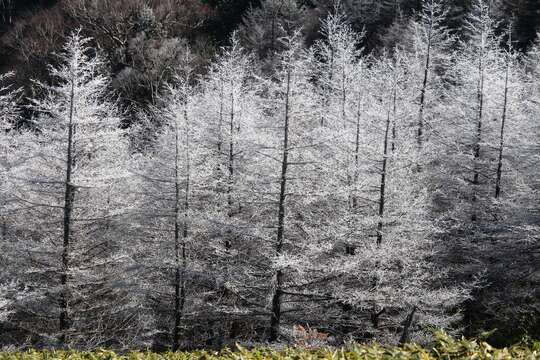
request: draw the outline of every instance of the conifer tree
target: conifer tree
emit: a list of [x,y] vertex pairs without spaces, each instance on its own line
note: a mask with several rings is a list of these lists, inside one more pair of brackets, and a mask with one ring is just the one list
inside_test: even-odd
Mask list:
[[305,301],[300,290],[319,274],[315,271],[306,272],[323,246],[314,232],[316,224],[315,214],[310,210],[319,197],[316,188],[317,177],[316,130],[319,122],[313,115],[314,106],[309,77],[309,66],[300,41],[299,33],[295,31],[293,35],[282,38],[284,50],[280,55],[276,73],[263,84],[268,88],[263,104],[264,115],[259,121],[254,166],[251,171],[254,177],[254,204],[258,205],[258,210],[252,218],[257,228],[255,235],[258,239],[259,255],[271,266],[265,269],[266,277],[270,282],[267,307],[270,316],[267,336],[272,341],[276,341],[288,323],[297,316],[294,305]]
[[277,54],[284,50],[283,45],[280,39],[284,36],[291,35],[294,30],[300,27],[306,15],[306,10],[295,1],[291,0],[266,0],[261,2],[260,7],[253,7],[248,10],[239,29],[239,36],[242,41],[243,46],[250,49],[258,56],[262,63],[261,65],[265,72],[270,72],[276,64],[277,58]]
[[18,174],[15,195],[20,205],[19,213],[32,221],[25,223],[25,234],[17,248],[20,258],[25,260],[27,268],[20,275],[35,293],[34,297],[23,306],[27,314],[21,326],[32,332],[35,343],[50,344],[55,337],[57,346],[93,347],[109,345],[126,346],[137,331],[131,311],[137,301],[128,296],[127,287],[129,274],[126,270],[129,259],[119,238],[123,226],[119,218],[123,206],[121,198],[121,180],[124,174],[119,164],[125,153],[125,145],[119,125],[119,113],[114,102],[107,99],[108,79],[103,73],[105,64],[99,54],[90,55],[89,41],[77,30],[68,39],[59,58],[59,65],[49,67],[53,85],[37,84],[44,92],[43,98],[32,99],[32,108],[38,115],[36,122],[38,130],[26,149],[31,155]]
[[0,200],[2,205],[0,215],[0,230],[2,242],[6,240],[7,232],[8,203],[10,195],[10,188],[9,188],[11,168],[18,163],[16,158],[17,142],[23,138],[17,136],[17,124],[20,117],[20,109],[17,103],[17,99],[20,93],[20,89],[14,89],[8,84],[4,83],[14,75],[12,73],[0,75],[0,170]]
[[15,226],[17,216],[12,195],[14,185],[12,179],[16,172],[17,167],[22,164],[24,157],[19,151],[20,146],[25,140],[24,133],[18,131],[17,126],[20,119],[20,108],[17,101],[21,92],[21,89],[15,89],[7,82],[13,77],[14,73],[0,74],[0,265],[3,270],[0,276],[0,328],[9,329],[9,320],[14,311],[14,301],[17,294],[18,277],[16,260],[11,252],[13,244],[16,240],[16,230]]
[[240,45],[238,36],[235,32],[230,39],[230,45],[221,49],[221,52],[211,65],[208,74],[202,80],[201,98],[205,106],[198,113],[204,120],[207,136],[203,141],[208,152],[213,154],[205,163],[203,173],[207,175],[205,182],[210,191],[205,208],[208,230],[212,238],[210,248],[215,252],[211,267],[219,281],[222,302],[217,316],[227,317],[225,333],[233,340],[238,334],[240,321],[244,317],[238,310],[238,304],[242,302],[237,290],[246,284],[245,279],[239,275],[243,273],[249,256],[250,241],[252,237],[250,226],[250,217],[252,196],[250,175],[248,169],[253,168],[253,153],[256,136],[254,124],[260,117],[260,100],[258,94],[257,82],[253,81],[255,77],[253,55],[249,54]]
[[445,10],[445,6],[442,0],[427,0],[422,3],[422,10],[417,21],[411,22],[411,33],[413,33],[413,47],[415,50],[412,58],[418,61],[419,83],[418,109],[417,122],[417,144],[421,150],[425,141],[426,123],[426,111],[429,115],[430,104],[437,101],[438,99],[429,99],[439,94],[438,89],[443,86],[441,73],[451,59],[449,49],[453,41],[449,31],[444,24],[448,13]]
[[436,224],[431,221],[429,214],[429,205],[426,189],[417,182],[418,174],[415,170],[416,136],[409,128],[408,122],[414,115],[414,103],[409,102],[407,87],[410,74],[406,70],[407,63],[398,50],[392,57],[379,59],[372,64],[359,85],[366,94],[365,116],[361,126],[362,160],[361,184],[358,211],[363,221],[357,223],[355,234],[357,248],[353,254],[341,259],[344,265],[330,267],[339,277],[331,283],[334,295],[349,313],[345,320],[350,324],[357,324],[352,333],[362,338],[374,338],[389,341],[420,339],[427,335],[421,329],[426,326],[438,326],[448,328],[460,316],[452,308],[468,297],[469,286],[453,282],[444,284],[453,268],[445,269],[431,259],[435,257],[433,236],[438,230]]
[[[2,204],[2,215],[1,226],[2,240],[6,236],[7,226],[4,211],[7,211],[7,199],[9,192],[8,187],[9,173],[13,160],[12,155],[15,149],[13,141],[16,139],[14,130],[17,124],[19,117],[19,108],[16,102],[18,91],[12,89],[10,85],[0,86],[0,157],[0,193]],[[6,80],[13,76],[12,72],[0,76],[0,84],[4,85]]]

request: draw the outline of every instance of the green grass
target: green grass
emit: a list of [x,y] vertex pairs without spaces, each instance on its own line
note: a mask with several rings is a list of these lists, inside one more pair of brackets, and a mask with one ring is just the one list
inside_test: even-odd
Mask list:
[[299,360],[329,360],[350,359],[354,360],[403,359],[433,360],[440,359],[492,359],[496,360],[511,359],[540,359],[540,342],[531,342],[527,344],[519,344],[507,348],[497,349],[482,341],[470,340],[455,340],[442,332],[436,334],[436,341],[430,346],[424,347],[413,344],[409,344],[402,347],[388,347],[377,345],[353,345],[348,348],[337,349],[333,348],[310,349],[302,348],[289,348],[281,350],[274,350],[269,348],[247,349],[240,346],[232,350],[227,349],[218,352],[206,351],[155,353],[149,352],[132,352],[120,355],[108,350],[99,350],[91,352],[63,351],[44,351],[8,352],[0,353],[0,360],[143,360],[193,360],[197,359],[212,360],[251,360],[274,359]]

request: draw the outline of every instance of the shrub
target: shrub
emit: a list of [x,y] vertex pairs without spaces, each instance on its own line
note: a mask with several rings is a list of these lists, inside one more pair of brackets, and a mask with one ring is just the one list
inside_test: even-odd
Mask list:
[[442,332],[437,332],[435,343],[425,347],[415,344],[407,344],[401,347],[387,347],[376,344],[366,345],[356,344],[346,348],[334,348],[328,347],[316,349],[308,349],[295,347],[278,350],[267,348],[246,349],[239,345],[235,350],[225,349],[221,351],[210,351],[204,350],[189,352],[174,352],[158,353],[135,351],[124,354],[119,354],[106,350],[99,350],[92,352],[62,351],[40,351],[32,350],[24,352],[6,352],[0,353],[0,360],[196,360],[258,360],[269,359],[300,360],[339,360],[343,359],[360,360],[387,360],[392,359],[443,360],[476,359],[481,360],[488,359],[499,360],[516,359],[531,360],[540,359],[540,342],[531,342],[527,344],[518,344],[507,348],[497,349],[482,341],[461,339],[456,340]]

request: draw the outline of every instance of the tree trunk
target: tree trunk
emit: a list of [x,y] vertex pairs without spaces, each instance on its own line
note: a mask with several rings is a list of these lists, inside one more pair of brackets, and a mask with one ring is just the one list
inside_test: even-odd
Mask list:
[[[346,107],[347,98],[346,81],[346,76],[345,71],[346,70],[342,69],[341,84],[341,118],[342,126],[345,128],[347,120]],[[345,253],[348,255],[355,255],[355,247],[348,243],[345,246]],[[347,172],[347,185],[348,189],[351,189],[352,183],[356,184],[355,177],[351,178],[350,174],[351,173]],[[353,207],[353,212],[356,205],[355,206],[356,199],[354,193],[352,197]]]
[[[396,136],[397,136],[396,131],[396,127],[397,105],[397,77],[395,69],[394,72],[394,79],[393,100],[393,108],[392,113],[393,111],[392,122],[392,133],[391,150],[392,154],[393,154],[395,150]],[[396,63],[395,67],[396,65],[397,67],[397,61]]]
[[484,77],[483,56],[483,52],[481,52],[479,60],[479,65],[478,69],[479,73],[478,92],[477,91],[478,106],[477,125],[473,150],[474,154],[473,186],[473,193],[472,197],[473,207],[473,212],[471,216],[471,221],[475,222],[477,219],[475,204],[477,200],[477,194],[479,182],[479,175],[478,162],[480,158],[480,146],[482,133],[483,111],[483,100],[484,96],[483,92],[484,88]]
[[178,124],[176,124],[175,133],[175,200],[174,217],[175,215],[174,232],[175,258],[175,299],[174,318],[175,320],[173,332],[173,351],[178,350],[180,334],[180,323],[181,319],[180,310],[180,302],[181,304],[180,295],[181,282],[180,259],[180,229],[179,216],[180,206],[179,208],[180,196],[179,171],[178,172],[179,160],[179,147]]
[[[283,148],[281,169],[280,188],[278,211],[278,221],[276,245],[276,254],[279,256],[282,252],[285,221],[285,209],[287,177],[288,161],[288,157],[289,117],[289,101],[290,93],[291,71],[289,68],[287,74],[287,84],[285,104],[285,114],[283,140]],[[281,270],[276,271],[276,278],[274,292],[272,299],[272,312],[271,316],[269,340],[274,341],[278,340],[281,315],[281,311],[283,274]]]
[[415,312],[417,311],[417,307],[415,306],[406,318],[403,324],[404,325],[402,334],[399,342],[402,346],[403,345],[408,342],[409,342],[410,338],[410,329],[413,323]]
[[360,153],[359,154],[360,144],[360,128],[362,116],[363,104],[363,93],[358,93],[357,105],[356,124],[355,135],[354,165],[353,185],[352,208],[355,213],[358,206],[358,198],[357,194],[358,190],[357,188],[359,177]]
[[66,345],[67,333],[69,327],[68,292],[68,275],[70,263],[69,260],[69,249],[71,241],[71,232],[72,214],[74,198],[74,188],[71,182],[72,177],[73,149],[74,123],[73,125],[75,93],[75,83],[73,78],[71,82],[69,119],[68,128],[68,132],[66,161],[65,186],[63,213],[63,237],[62,260],[61,285],[62,290],[60,301],[60,311],[59,324],[60,336],[59,341],[61,346]]
[[231,91],[230,102],[231,110],[230,108],[229,137],[229,141],[228,164],[228,184],[227,193],[228,215],[230,218],[233,214],[233,202],[232,198],[234,175],[234,85],[231,80]]
[[[351,208],[353,214],[356,214],[358,206],[358,195],[357,197],[358,188],[357,190],[359,175],[359,166],[360,156],[359,152],[360,142],[360,132],[361,110],[361,96],[359,96],[358,103],[357,113],[356,118],[355,141],[354,158],[354,171],[353,175]],[[348,255],[355,255],[355,246],[348,243],[345,246],[345,253]]]
[[[234,81],[231,79],[230,102],[229,144],[228,161],[228,177],[227,200],[227,204],[228,208],[227,215],[230,220],[234,214],[233,192],[234,178],[234,125],[235,118],[234,109],[235,104],[234,101]],[[236,337],[235,333],[238,326],[234,320],[231,320],[228,313],[226,316],[226,321],[230,330],[229,334],[230,338]],[[233,238],[230,226],[227,231],[227,237],[225,240],[225,248],[226,254],[230,252],[232,245],[231,238]],[[228,281],[229,273],[229,264],[226,262],[224,272],[227,276],[226,281]]]
[[390,125],[390,111],[388,111],[386,125],[384,141],[383,159],[381,175],[380,191],[379,196],[379,211],[378,209],[379,220],[377,230],[377,246],[379,247],[382,243],[383,218],[384,214],[385,198],[385,192],[387,171],[388,149],[388,141]]
[[219,110],[218,131],[218,141],[217,145],[218,153],[218,157],[221,156],[222,147],[223,143],[222,135],[223,115],[223,110],[224,88],[223,81],[224,80],[220,79],[220,99]]
[[[186,149],[185,153],[186,157],[186,178],[184,191],[185,193],[183,199],[180,196],[179,167],[179,159],[180,155],[179,142],[179,133],[178,124],[176,124],[176,131],[175,138],[176,142],[175,159],[175,301],[174,318],[173,341],[173,351],[178,351],[180,343],[180,330],[186,295],[185,283],[186,253],[186,241],[188,234],[188,213],[189,207],[190,173],[189,130],[187,115],[188,114],[184,113],[186,124]],[[184,217],[182,225],[182,240],[180,240],[180,203],[183,201],[183,209]]]
[[[5,217],[2,217],[1,232],[2,237],[1,239],[3,243],[7,240],[7,226]],[[6,206],[5,201],[4,201],[3,205],[4,207]]]
[[372,325],[374,329],[378,329],[379,326],[380,316],[384,314],[386,310],[387,309],[383,307],[382,309],[378,311],[374,308],[372,313],[370,314],[370,318]]
[[504,135],[505,125],[507,114],[508,87],[510,61],[511,60],[507,59],[505,79],[504,98],[503,110],[501,122],[500,136],[499,151],[497,171],[496,177],[495,194],[495,198],[499,198],[501,190],[502,165],[504,145]]
[[417,140],[417,144],[420,151],[423,146],[424,120],[425,101],[430,68],[432,39],[432,22],[430,19],[430,25],[428,31],[428,42],[426,52],[426,59],[424,69],[424,74],[421,91],[419,109],[418,119]]
[[[335,90],[333,89],[332,88],[332,84],[331,86],[334,76],[334,50],[331,46],[330,52],[331,50],[330,58],[327,70],[329,72],[328,83],[331,85],[328,85],[327,90],[331,93]],[[325,106],[328,111],[328,109],[330,102],[329,96],[325,96],[323,100],[324,102],[324,108]],[[321,127],[325,126],[324,118],[324,114],[322,114],[321,117],[320,121],[320,125]]]

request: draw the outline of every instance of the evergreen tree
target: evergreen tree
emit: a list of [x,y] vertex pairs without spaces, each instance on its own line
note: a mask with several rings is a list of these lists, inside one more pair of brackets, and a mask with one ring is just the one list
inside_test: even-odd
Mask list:
[[33,221],[18,224],[21,231],[15,254],[25,263],[19,274],[24,284],[35,294],[20,305],[23,313],[19,325],[29,332],[36,344],[49,344],[56,338],[58,346],[94,347],[99,346],[127,346],[137,330],[131,311],[137,301],[128,296],[129,258],[120,239],[122,224],[119,217],[122,206],[120,181],[124,175],[119,163],[124,155],[125,145],[119,126],[118,112],[114,103],[106,99],[108,78],[100,73],[104,67],[103,59],[97,54],[90,58],[88,42],[77,30],[71,35],[59,57],[60,65],[49,68],[54,85],[38,84],[44,92],[44,98],[33,99],[32,107],[40,115],[36,120],[39,130],[24,149],[31,155],[17,174],[17,182],[14,194],[19,204],[18,215]]
[[[12,195],[14,183],[12,177],[16,175],[16,170],[23,162],[24,158],[23,154],[19,152],[19,148],[26,139],[23,133],[18,131],[17,124],[20,119],[20,108],[18,104],[18,99],[21,92],[20,89],[14,89],[7,81],[12,79],[14,73],[0,74],[0,265],[3,270],[0,276],[0,328],[5,333],[11,332],[15,327],[13,323],[9,321],[14,311],[14,303],[17,296],[22,296],[18,290],[18,285],[19,278],[16,267],[16,261],[11,250],[16,240],[16,217],[14,199]],[[14,339],[4,339],[2,343],[7,345]]]
[[[242,288],[247,284],[243,274],[250,272],[252,232],[250,223],[253,195],[251,189],[252,181],[250,171],[253,167],[254,151],[256,139],[255,123],[260,117],[260,99],[257,93],[257,83],[253,81],[255,77],[253,56],[240,46],[238,35],[233,33],[230,46],[222,48],[221,52],[211,65],[208,74],[202,80],[202,101],[204,105],[198,115],[204,119],[206,138],[204,139],[205,147],[212,156],[204,164],[205,181],[212,194],[206,199],[205,216],[211,241],[209,248],[213,253],[213,258],[209,263],[209,267],[218,280],[221,301],[214,316],[228,319],[224,324],[223,334],[227,334],[225,340],[232,340],[239,335],[242,322],[249,323],[250,319],[244,312],[254,309],[241,298]],[[240,304],[247,308],[239,311]]]
[[200,132],[202,130],[194,115],[195,95],[193,84],[192,58],[189,49],[185,50],[183,60],[174,84],[169,86],[168,93],[161,102],[167,105],[158,115],[162,117],[163,125],[155,142],[133,161],[133,171],[138,179],[132,184],[137,200],[137,209],[132,220],[135,226],[134,236],[140,239],[140,253],[136,256],[146,269],[142,274],[144,283],[143,290],[150,301],[148,305],[154,312],[154,322],[149,324],[148,333],[154,332],[154,345],[171,347],[174,351],[183,346],[182,335],[187,327],[185,323],[185,314],[195,300],[191,298],[193,291],[193,273],[195,266],[192,262],[196,236],[199,231],[195,193],[200,190],[201,183],[198,179],[201,159]]
[[313,271],[307,271],[325,246],[315,234],[316,220],[315,214],[310,210],[319,198],[316,189],[316,135],[315,130],[319,121],[313,115],[313,98],[311,98],[308,59],[304,54],[299,33],[295,31],[293,35],[282,38],[284,51],[280,53],[276,73],[264,83],[268,89],[267,96],[264,100],[264,116],[261,120],[256,147],[256,166],[251,170],[254,177],[254,202],[260,207],[252,219],[257,227],[258,244],[265,263],[271,265],[264,269],[265,280],[269,282],[266,307],[270,314],[267,334],[270,341],[276,341],[290,323],[303,317],[296,311],[295,304],[305,302],[301,289],[306,287],[318,274]]
[[262,62],[261,67],[267,72],[272,70],[278,61],[277,54],[284,50],[282,41],[279,40],[285,36],[290,36],[302,23],[303,17],[307,15],[305,9],[297,4],[295,0],[266,0],[261,2],[260,7],[254,7],[250,8],[244,17],[243,22],[239,29],[239,36],[242,41],[242,45],[254,52]]

